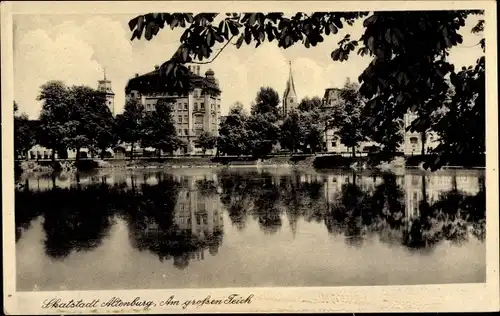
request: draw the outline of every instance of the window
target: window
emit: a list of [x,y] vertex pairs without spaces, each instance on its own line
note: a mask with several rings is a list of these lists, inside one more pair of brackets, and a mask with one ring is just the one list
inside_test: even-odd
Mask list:
[[202,110],[206,109],[205,108],[205,105],[202,101],[200,104],[201,111]]
[[203,117],[199,115],[195,116],[195,124],[203,124]]
[[178,117],[178,123],[182,123],[182,117],[180,114]]
[[195,102],[194,105],[194,111],[197,111],[198,109],[198,103]]
[[416,137],[412,137],[410,138],[410,142],[412,145],[416,145],[418,142],[418,138]]
[[184,122],[187,123],[189,122],[188,115],[184,115]]
[[331,144],[332,147],[336,147],[337,145],[337,144],[334,140]]
[[178,129],[177,133],[178,131],[178,136],[181,136],[182,132],[182,129]]
[[178,105],[178,110],[182,110],[182,105],[180,102]]
[[217,107],[218,110],[220,110],[220,104],[218,104]]
[[184,129],[184,132],[186,136],[189,135],[188,129]]
[[187,111],[188,109],[188,103],[184,103],[184,110]]
[[194,96],[196,99],[199,95],[199,93],[198,89],[195,89],[194,92]]

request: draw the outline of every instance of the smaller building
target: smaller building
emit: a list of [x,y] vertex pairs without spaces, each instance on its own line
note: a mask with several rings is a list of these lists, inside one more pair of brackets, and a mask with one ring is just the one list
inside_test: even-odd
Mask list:
[[112,90],[111,85],[111,81],[106,78],[106,73],[104,69],[104,75],[103,80],[99,80],[98,82],[98,86],[97,90],[105,94],[106,102],[106,104],[110,110],[112,115],[114,116],[115,114],[114,99],[115,94]]

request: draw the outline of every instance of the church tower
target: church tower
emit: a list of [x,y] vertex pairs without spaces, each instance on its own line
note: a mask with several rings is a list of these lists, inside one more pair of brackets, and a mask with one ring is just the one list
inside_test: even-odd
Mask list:
[[111,87],[111,81],[106,79],[106,72],[104,68],[104,76],[103,80],[99,80],[98,83],[98,91],[105,93],[106,100],[106,104],[110,110],[113,116],[115,115],[114,106],[114,97],[115,95]]
[[284,94],[283,99],[283,116],[287,116],[292,110],[296,109],[297,105],[298,105],[296,92],[295,89],[292,72],[291,62],[289,60],[289,76]]

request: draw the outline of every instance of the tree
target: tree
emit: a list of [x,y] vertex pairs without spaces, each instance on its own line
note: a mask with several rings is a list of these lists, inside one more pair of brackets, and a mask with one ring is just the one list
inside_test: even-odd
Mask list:
[[300,148],[304,140],[304,127],[302,123],[298,112],[292,111],[284,120],[281,126],[280,139],[280,143],[282,147],[288,149],[293,153]]
[[336,135],[345,146],[351,148],[353,157],[355,156],[355,149],[361,141],[365,141],[366,137],[364,118],[362,112],[364,105],[364,103],[359,94],[358,89],[359,85],[347,81],[340,93],[340,102],[331,109],[328,125],[330,128],[334,128]]
[[320,98],[316,96],[312,98],[306,97],[302,99],[298,106],[298,110],[302,112],[309,112],[315,110],[320,109],[323,103],[321,99],[322,98]]
[[52,160],[54,161],[56,152],[65,151],[68,146],[67,141],[69,133],[73,126],[70,116],[71,101],[69,89],[60,81],[50,81],[41,86],[39,95],[37,99],[43,102],[40,117],[40,127],[37,134],[37,139],[41,145],[52,150]]
[[323,138],[324,133],[325,129],[324,118],[324,112],[320,108],[316,108],[309,111],[303,112],[299,114],[300,121],[302,126],[303,137],[302,146],[302,151],[307,152],[314,153],[322,150]]
[[15,159],[25,157],[27,151],[35,145],[35,141],[36,133],[34,125],[28,118],[25,114],[18,114],[18,105],[14,100],[14,147]]
[[199,136],[197,142],[202,149],[205,154],[207,150],[215,148],[215,147],[217,143],[217,137],[213,136],[211,133],[204,131]]
[[152,147],[156,149],[159,157],[161,156],[161,151],[172,153],[181,146],[181,142],[177,135],[174,120],[172,114],[172,104],[159,99],[155,106],[155,111],[152,111],[145,114],[143,124],[144,135],[142,137],[142,145]]
[[241,103],[238,102],[231,107],[227,116],[221,123],[218,140],[217,139],[218,151],[230,155],[237,155],[239,156],[247,152],[247,139],[248,137],[246,129],[246,123],[248,119],[248,116],[244,110]]
[[76,159],[80,159],[80,149],[86,147],[92,152],[97,148],[101,149],[101,156],[103,156],[105,149],[115,141],[112,135],[114,131],[114,126],[113,118],[106,104],[106,99],[104,94],[97,90],[87,86],[74,86],[69,89],[70,106],[69,111],[68,132],[66,136],[65,141],[68,147],[76,150]]
[[[372,61],[362,73],[359,78],[361,84],[360,93],[369,101],[365,110],[372,119],[368,123],[374,133],[383,134],[382,129],[392,122],[403,118],[410,108],[415,112],[424,114],[422,118],[435,110],[436,102],[429,102],[449,89],[445,81],[446,76],[454,72],[454,68],[447,59],[450,48],[462,43],[462,37],[459,33],[469,15],[483,14],[483,12],[470,10],[454,11],[446,11],[334,12],[296,13],[288,16],[282,13],[227,13],[225,18],[213,13],[204,13],[195,15],[188,13],[151,13],[133,18],[129,23],[133,39],[140,39],[143,33],[147,40],[151,40],[165,26],[186,28],[180,38],[181,45],[171,58],[162,65],[162,73],[173,82],[172,89],[176,91],[188,89],[189,83],[185,62],[209,63],[216,59],[232,40],[236,37],[236,47],[240,48],[244,42],[248,45],[254,42],[257,48],[264,40],[277,43],[278,47],[287,48],[299,42],[308,48],[322,42],[325,36],[335,34],[344,27],[344,23],[351,25],[359,18],[364,18],[363,25],[365,29],[361,37],[353,40],[348,33],[339,43],[339,47],[332,52],[331,56],[334,61],[347,61],[350,53],[360,46],[357,50],[358,54],[372,56]],[[435,151],[444,158],[439,161],[441,165],[445,163],[446,150],[443,148]],[[484,27],[484,20],[480,20],[472,31],[481,32]],[[484,146],[484,139],[476,143],[478,151]],[[222,45],[213,57],[216,42]],[[485,42],[483,38],[479,44],[484,48]],[[483,86],[479,92],[485,94]],[[478,127],[483,130],[484,123]]]
[[278,107],[279,103],[279,95],[275,90],[269,87],[261,87],[256,96],[255,102],[252,106],[251,115],[247,121],[246,128],[248,135],[247,141],[248,139],[247,147],[249,151],[253,156],[260,157],[264,156],[270,153],[277,142],[279,138],[279,128],[278,123],[279,115],[279,111]]
[[138,100],[134,99],[127,100],[125,105],[123,114],[117,115],[116,120],[120,138],[124,142],[129,142],[131,146],[131,152],[130,159],[133,159],[134,153],[134,146],[143,139],[144,133],[143,129],[144,125],[144,107]]
[[262,114],[257,114],[250,116],[246,123],[247,141],[247,147],[249,152],[255,157],[263,157],[271,153],[273,147],[277,142],[279,138],[279,127],[273,114],[269,113]]
[[251,113],[253,115],[269,113],[275,116],[277,120],[279,116],[279,111],[278,106],[280,102],[279,96],[276,90],[270,87],[261,87],[256,97],[255,102],[252,106]]

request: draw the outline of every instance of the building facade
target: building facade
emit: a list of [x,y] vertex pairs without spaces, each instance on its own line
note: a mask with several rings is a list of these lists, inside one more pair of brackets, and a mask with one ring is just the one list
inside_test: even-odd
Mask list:
[[284,93],[283,98],[283,117],[285,117],[291,112],[297,108],[298,104],[297,96],[294,83],[292,71],[291,62],[289,62],[289,76]]
[[[175,153],[178,154],[200,154],[204,152],[197,144],[197,139],[203,132],[207,132],[215,136],[218,136],[221,114],[220,103],[221,105],[221,91],[217,80],[214,75],[214,72],[210,69],[205,72],[204,76],[200,75],[200,65],[188,65],[191,91],[186,95],[178,95],[166,92],[165,88],[168,84],[165,77],[160,75],[160,70],[157,65],[153,71],[140,76],[137,73],[134,78],[130,79],[126,87],[125,92],[127,99],[134,98],[140,101],[146,111],[155,111],[155,105],[160,100],[164,100],[173,105],[172,113],[177,131],[177,135],[183,140],[186,146]],[[215,154],[216,148],[206,152],[209,154]]]

